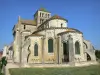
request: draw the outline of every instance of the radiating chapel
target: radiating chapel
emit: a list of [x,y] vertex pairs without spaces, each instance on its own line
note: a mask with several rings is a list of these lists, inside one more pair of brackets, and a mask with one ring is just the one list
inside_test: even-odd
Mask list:
[[43,8],[39,8],[34,15],[34,20],[24,19],[19,16],[17,24],[13,27],[13,34],[14,38],[13,45],[13,61],[17,63],[30,64],[30,63],[35,64],[64,64],[81,62],[96,61],[94,48],[91,43],[91,42],[85,39],[84,40],[83,33],[77,29],[72,28],[68,27],[68,20],[62,17],[57,15],[51,16],[51,13],[45,9]]

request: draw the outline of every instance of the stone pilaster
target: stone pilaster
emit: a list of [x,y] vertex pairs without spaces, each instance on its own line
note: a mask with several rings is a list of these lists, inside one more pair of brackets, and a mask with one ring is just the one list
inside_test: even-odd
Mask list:
[[75,65],[74,58],[75,57],[74,52],[73,39],[70,35],[68,40],[69,46],[69,61],[71,66],[74,66]]
[[61,42],[61,37],[59,37],[59,55],[58,60],[59,58],[59,64],[63,63],[62,62],[62,53]]
[[43,36],[42,41],[42,55],[41,53],[42,57],[42,64],[44,64],[44,42],[45,38]]
[[54,43],[54,60],[55,58],[54,62],[55,64],[59,62],[58,61],[57,58],[58,60],[57,55],[58,57],[57,48],[57,41],[58,41],[56,37],[55,36]]
[[19,63],[20,61],[19,57],[20,59],[20,33],[18,29],[16,32],[15,42],[16,41],[15,45],[14,56],[14,62],[15,62]]
[[57,37],[56,40],[56,54],[57,52],[56,57],[56,63],[59,64],[59,37]]
[[23,48],[22,55],[22,64],[25,66],[27,63],[27,59],[29,52],[28,54],[28,50],[25,46],[25,48]]

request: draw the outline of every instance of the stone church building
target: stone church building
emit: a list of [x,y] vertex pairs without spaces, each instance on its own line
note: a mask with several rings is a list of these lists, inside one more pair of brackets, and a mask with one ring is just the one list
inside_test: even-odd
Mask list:
[[65,64],[72,63],[83,62],[92,61],[96,61],[95,52],[94,48],[90,42],[90,41],[85,40],[83,36],[83,33],[77,29],[71,28],[68,27],[68,20],[64,18],[57,15],[51,16],[51,13],[45,9],[43,8],[39,8],[34,15],[34,19],[32,20],[30,20],[24,19],[19,16],[17,24],[13,27],[13,35],[14,39],[13,44],[13,61],[17,63],[28,64],[32,63],[33,64],[53,64]]

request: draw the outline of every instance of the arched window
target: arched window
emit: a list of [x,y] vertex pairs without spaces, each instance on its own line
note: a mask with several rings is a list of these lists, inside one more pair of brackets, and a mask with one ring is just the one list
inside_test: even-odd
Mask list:
[[75,43],[75,54],[80,54],[80,49],[79,42],[77,40]]
[[38,45],[36,43],[34,46],[34,56],[38,56]]
[[61,23],[61,29],[63,27],[63,23]]
[[41,14],[40,12],[40,16],[41,18]]
[[48,52],[51,53],[53,52],[53,39],[49,39],[48,42]]
[[86,50],[88,48],[87,44],[84,42],[83,42],[85,46]]
[[48,13],[48,17],[49,19],[49,15]]

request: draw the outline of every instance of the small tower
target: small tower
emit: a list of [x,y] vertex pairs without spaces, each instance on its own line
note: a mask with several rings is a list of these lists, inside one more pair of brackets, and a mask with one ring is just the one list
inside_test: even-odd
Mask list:
[[37,23],[37,27],[43,23],[45,21],[51,17],[51,13],[45,9],[43,8],[41,8],[38,10],[37,11],[34,15],[34,19],[35,19]]

